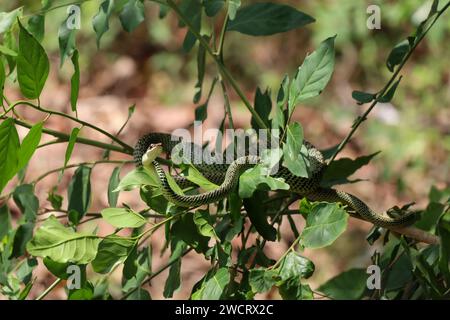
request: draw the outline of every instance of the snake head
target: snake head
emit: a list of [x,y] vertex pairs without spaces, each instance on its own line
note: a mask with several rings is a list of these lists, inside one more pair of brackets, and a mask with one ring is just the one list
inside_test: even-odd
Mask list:
[[158,143],[154,144],[150,144],[149,148],[147,150],[142,157],[142,164],[145,166],[147,166],[151,164],[163,151],[162,145],[161,143]]

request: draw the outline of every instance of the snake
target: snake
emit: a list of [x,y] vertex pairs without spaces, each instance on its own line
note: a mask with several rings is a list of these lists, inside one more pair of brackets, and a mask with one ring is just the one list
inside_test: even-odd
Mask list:
[[[262,162],[260,156],[250,155],[245,155],[237,158],[228,164],[224,161],[217,163],[193,163],[195,152],[201,151],[202,147],[191,142],[184,142],[182,138],[165,133],[152,132],[141,137],[136,144],[133,152],[134,162],[137,167],[146,166],[152,166],[155,170],[160,186],[162,195],[170,202],[182,207],[196,207],[220,201],[230,195],[239,183],[240,175],[246,170]],[[340,203],[344,205],[350,215],[360,218],[380,227],[403,227],[413,224],[417,219],[416,213],[412,211],[404,213],[395,217],[375,212],[357,197],[349,193],[331,188],[321,186],[321,181],[327,165],[323,154],[312,144],[304,139],[303,144],[306,150],[310,165],[310,173],[307,177],[297,176],[290,172],[288,168],[281,166],[272,176],[276,178],[283,178],[285,183],[289,185],[289,191],[309,200],[334,203]],[[186,146],[194,150],[186,155],[181,152],[182,156],[186,156],[193,166],[208,180],[219,185],[214,190],[192,195],[186,195],[175,192],[167,178],[166,173],[157,160],[157,156],[164,152],[169,156],[178,147],[181,151]],[[193,184],[185,177],[177,174],[172,176],[180,188],[185,188]]]

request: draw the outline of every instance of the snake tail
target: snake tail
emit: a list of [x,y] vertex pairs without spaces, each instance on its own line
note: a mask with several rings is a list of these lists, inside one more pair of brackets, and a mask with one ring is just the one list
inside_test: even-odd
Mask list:
[[371,209],[362,201],[355,196],[351,194],[341,191],[329,188],[319,188],[306,196],[309,200],[316,201],[339,202],[347,206],[356,213],[355,215],[376,225],[382,227],[401,227],[413,224],[417,219],[417,214],[414,212],[409,212],[402,216],[396,218],[392,218],[375,212]]

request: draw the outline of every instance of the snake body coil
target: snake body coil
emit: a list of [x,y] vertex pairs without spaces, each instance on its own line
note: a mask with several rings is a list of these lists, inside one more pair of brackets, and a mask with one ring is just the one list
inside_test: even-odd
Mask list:
[[[307,150],[310,163],[310,178],[294,176],[287,168],[281,167],[272,177],[283,178],[290,187],[290,191],[314,201],[339,202],[347,206],[351,214],[362,218],[376,225],[383,227],[397,227],[409,225],[416,221],[416,216],[413,212],[394,218],[378,214],[372,210],[362,201],[355,196],[348,193],[328,188],[322,188],[320,184],[326,165],[324,158],[321,152],[308,142],[304,140],[304,145]],[[156,159],[152,163],[160,180],[162,195],[171,202],[183,207],[194,207],[218,201],[228,196],[237,184],[241,173],[261,161],[257,156],[246,155],[235,160],[229,165],[223,164],[193,164],[208,180],[220,185],[217,189],[197,195],[182,195],[175,192],[169,184],[165,173]],[[142,158],[152,144],[161,144],[163,151],[169,155],[178,144],[188,144],[192,151],[202,147],[192,143],[184,142],[180,139],[164,133],[150,133],[140,138],[134,149],[134,159],[137,166],[142,166]],[[174,176],[175,180],[182,188],[191,184],[186,178],[179,176]]]

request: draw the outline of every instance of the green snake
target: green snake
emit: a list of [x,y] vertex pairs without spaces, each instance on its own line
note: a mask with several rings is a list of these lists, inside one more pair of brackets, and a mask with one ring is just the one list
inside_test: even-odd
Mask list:
[[[195,195],[184,195],[176,193],[168,182],[165,172],[155,157],[164,152],[169,155],[177,145],[189,144],[178,137],[163,133],[149,133],[139,139],[135,147],[133,156],[136,166],[152,165],[156,171],[160,184],[162,194],[169,201],[179,206],[188,207],[195,207],[215,202],[227,197],[237,185],[242,172],[261,162],[260,157],[250,155],[239,157],[229,164],[193,164],[202,174],[206,178],[220,186],[211,191]],[[281,167],[272,177],[281,178],[290,186],[290,191],[313,201],[337,202],[347,206],[349,213],[354,216],[359,217],[381,227],[401,227],[409,225],[415,222],[417,218],[415,212],[409,212],[396,217],[378,214],[371,209],[362,201],[352,194],[330,188],[325,188],[320,186],[323,173],[326,168],[326,162],[321,152],[308,142],[304,140],[303,144],[306,148],[310,162],[311,173],[308,178],[293,175],[287,168]],[[193,184],[183,176],[175,175],[173,177],[181,189]],[[198,150],[201,146],[189,143],[193,150]],[[148,157],[150,151],[154,151],[154,156]],[[187,155],[192,158],[195,152]]]

